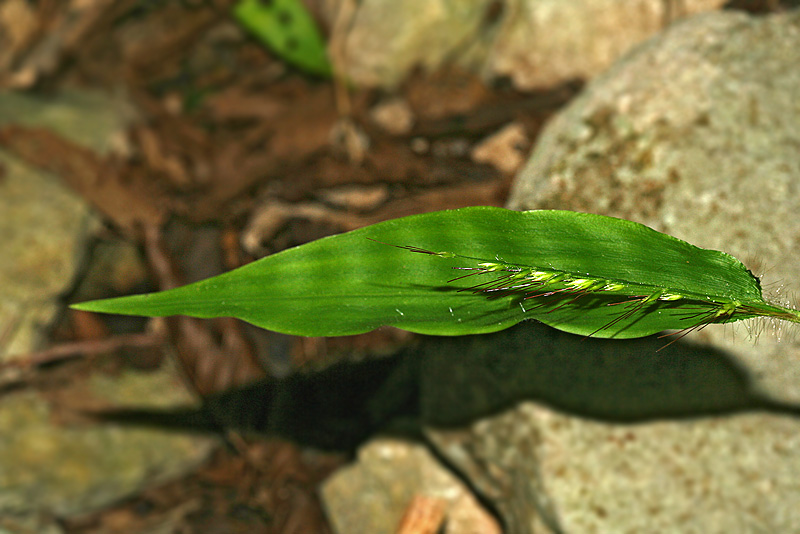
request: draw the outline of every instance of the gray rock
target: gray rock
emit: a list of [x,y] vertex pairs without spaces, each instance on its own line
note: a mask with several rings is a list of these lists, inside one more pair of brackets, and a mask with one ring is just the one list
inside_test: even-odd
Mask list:
[[[57,310],[56,299],[71,285],[94,219],[88,206],[56,177],[34,168],[0,151],[0,163],[6,172],[0,181],[0,237],[4,252],[0,258],[0,360],[34,350],[40,343],[43,330],[52,320]],[[0,126],[13,123],[49,128],[66,137],[102,153],[109,150],[127,122],[128,112],[117,100],[102,95],[73,93],[45,101],[10,92],[0,93]]]
[[478,421],[468,429],[448,430],[429,429],[428,434],[431,441],[445,458],[470,480],[471,484],[495,505],[501,514],[508,532],[512,534],[548,532],[557,532],[559,521],[543,485],[539,455],[542,439],[539,428],[524,418],[532,411],[532,406],[524,404],[507,413]]
[[554,85],[571,79],[590,79],[603,71],[634,46],[661,31],[677,19],[720,8],[725,2],[721,0],[696,0],[689,2],[678,2],[671,0],[636,0],[625,2],[624,9],[617,0],[519,0],[507,2],[507,11],[487,59],[484,72],[491,77],[508,76],[519,90]]
[[21,520],[5,517],[7,518],[0,518],[0,534],[63,534],[63,529],[53,521],[50,521],[44,518],[37,518],[29,517]]
[[[473,42],[481,40],[483,15],[493,0],[410,0],[399,2],[380,0],[369,0],[360,3],[355,10],[351,23],[342,27],[343,34],[334,36],[333,41],[343,40],[344,58],[333,58],[341,72],[358,85],[367,86],[393,87],[400,83],[416,66],[431,71],[457,58],[463,62]],[[339,5],[345,2],[331,2]]]
[[[547,127],[512,190],[509,207],[516,209],[554,208],[596,212],[638,221],[705,248],[724,250],[745,261],[754,257],[769,267],[761,282],[766,287],[800,282],[800,250],[798,246],[800,202],[798,147],[800,143],[800,49],[800,11],[760,18],[731,13],[714,13],[694,18],[645,44],[594,82]],[[800,402],[800,344],[766,332],[754,344],[743,327],[740,335],[731,336],[732,327],[711,327],[690,338],[732,352],[751,373],[758,387],[780,400]]]
[[[205,459],[215,440],[146,429],[139,429],[81,421],[58,421],[62,402],[81,402],[75,410],[114,406],[183,405],[194,402],[170,365],[153,372],[125,371],[114,376],[96,375],[69,384],[66,390],[53,386],[45,394],[31,389],[4,393],[0,402],[0,531],[21,532],[56,532],[60,531],[48,518],[81,514],[116,501],[148,485],[180,474]],[[0,357],[10,358],[36,349],[42,341],[44,327],[49,324],[57,310],[59,296],[72,285],[76,269],[85,252],[94,219],[88,206],[53,176],[37,170],[5,154],[0,154],[5,173],[0,180],[0,239],[4,245],[0,261]],[[130,116],[124,102],[107,96],[72,92],[45,101],[13,93],[1,93],[0,98],[0,125],[14,123],[45,127],[103,154],[118,142]],[[113,284],[126,277],[107,270],[105,282]]]
[[[506,410],[460,431],[444,430],[434,416],[429,434],[441,453],[492,499],[505,487],[508,500],[500,509],[512,532],[800,532],[800,471],[800,422],[797,417],[800,394],[800,344],[764,334],[756,344],[718,325],[673,346],[677,358],[656,354],[651,340],[580,342],[536,326],[537,337],[522,344],[515,329],[485,341],[469,340],[469,350],[479,349],[478,373],[467,369],[464,347],[450,347],[449,353],[461,359],[461,373],[435,371],[436,358],[430,358],[423,374],[432,384],[425,391],[443,390],[442,379],[460,395],[462,416],[488,410]],[[725,250],[743,259],[753,254],[770,265],[769,276],[792,283],[800,278],[797,224],[800,129],[800,11],[760,18],[731,13],[708,14],[684,22],[638,48],[587,87],[584,93],[545,129],[526,168],[520,173],[509,203],[515,209],[552,208],[594,212],[634,219],[703,247]],[[512,352],[520,359],[540,360],[535,364],[499,363]],[[442,418],[442,406],[436,403],[425,410]],[[544,402],[518,404],[520,398]],[[510,446],[497,436],[509,436]]]
[[800,486],[797,482],[800,471],[800,426],[795,418],[773,415],[753,414],[688,422],[667,421],[629,426],[593,422],[563,414],[532,403],[523,403],[500,415],[477,422],[467,431],[431,431],[431,437],[443,454],[479,488],[488,488],[488,494],[503,510],[510,534],[556,532],[589,534],[615,532],[740,533],[800,531]]
[[800,528],[800,512],[794,504],[800,497],[800,486],[795,479],[800,453],[798,406],[774,403],[761,395],[733,357],[711,348],[679,343],[657,353],[664,340],[649,338],[630,340],[583,339],[534,323],[526,323],[491,335],[427,339],[418,353],[422,418],[427,426],[426,434],[444,458],[470,481],[470,485],[495,506],[510,534],[550,532],[753,532],[756,524],[768,532],[793,532]]
[[617,0],[511,0],[499,3],[492,0],[418,0],[399,2],[383,0],[366,0],[359,3],[349,24],[335,25],[337,7],[348,2],[328,0],[326,10],[330,25],[336,28],[332,40],[334,50],[342,43],[343,57],[334,57],[337,67],[354,83],[364,86],[393,87],[402,82],[416,66],[431,71],[449,64],[455,64],[491,79],[507,75],[520,90],[554,85],[578,78],[591,78],[636,44],[660,31],[671,22],[682,17],[719,8],[725,0],[698,0],[691,2],[677,2],[673,0],[637,0],[628,2],[622,10]]
[[0,258],[0,322],[3,326],[0,335],[0,360],[16,355],[28,353],[40,345],[43,331],[52,321],[57,310],[55,299],[67,289],[72,282],[92,219],[88,206],[76,195],[62,186],[58,180],[0,153],[0,163],[5,169],[5,177],[0,183],[0,238],[3,242],[5,252]]
[[424,446],[396,440],[380,439],[371,442],[360,449],[356,463],[338,471],[325,482],[322,491],[327,511],[336,532],[342,534],[358,532],[367,532],[377,534],[390,534],[395,533],[404,512],[414,497],[419,495],[440,500],[444,506],[447,520],[444,534],[499,534],[500,530],[496,522],[481,506],[463,484],[437,462]]
[[67,392],[49,391],[46,396],[33,390],[4,395],[0,407],[0,505],[0,517],[7,521],[29,522],[38,517],[68,517],[88,512],[119,500],[147,486],[179,475],[205,459],[217,440],[148,429],[77,421],[57,423],[55,400],[81,403],[75,408],[98,406],[134,406],[141,409],[193,403],[174,366],[166,365],[157,371],[146,372],[129,370],[113,376],[93,375],[85,382],[72,383]]

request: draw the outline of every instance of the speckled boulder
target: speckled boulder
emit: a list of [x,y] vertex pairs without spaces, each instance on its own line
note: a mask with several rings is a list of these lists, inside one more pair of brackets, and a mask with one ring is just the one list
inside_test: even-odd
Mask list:
[[[508,206],[515,209],[552,208],[594,212],[638,221],[705,248],[725,250],[754,267],[766,266],[762,283],[769,291],[785,284],[790,290],[800,287],[800,164],[800,10],[761,18],[733,13],[714,13],[696,17],[643,45],[587,87],[585,91],[545,129],[526,167],[518,175]],[[767,331],[754,344],[743,327],[733,336],[734,327],[711,327],[691,338],[734,352],[759,386],[779,400],[800,402],[800,344]]]
[[654,337],[628,340],[585,339],[531,322],[489,335],[429,339],[419,348],[421,407],[430,442],[500,514],[509,534],[555,533],[660,532],[699,533],[756,532],[755,524],[770,532],[800,532],[800,437],[800,425],[795,404],[772,402],[754,388],[753,381],[730,354],[708,347],[680,342],[658,353],[665,342]]
[[[522,359],[525,347],[546,343],[536,358],[544,360],[537,372],[528,372],[542,383],[538,390],[516,378],[525,371],[503,372],[504,387],[492,389],[497,394],[520,387],[516,399],[546,400],[535,404],[509,404],[504,414],[476,422],[470,438],[433,428],[432,441],[464,471],[483,465],[471,478],[478,488],[488,480],[484,472],[501,473],[501,480],[513,480],[516,472],[534,473],[537,479],[511,497],[517,506],[540,510],[515,530],[565,532],[698,532],[800,532],[800,482],[800,423],[796,416],[800,399],[800,342],[766,331],[755,344],[744,328],[732,337],[733,327],[712,326],[675,344],[672,358],[656,352],[658,340],[575,342],[545,332],[513,350]],[[692,18],[644,44],[590,84],[582,95],[548,125],[514,187],[508,206],[517,209],[567,209],[593,212],[636,220],[700,246],[724,250],[744,260],[754,257],[768,265],[762,283],[778,280],[792,288],[800,282],[800,221],[800,68],[800,11],[758,18],[734,13],[715,13]],[[531,442],[529,454],[512,456],[490,438],[514,428],[515,442]],[[481,364],[483,381],[496,383]]]
[[[41,342],[41,335],[57,312],[57,299],[72,283],[94,220],[90,207],[57,177],[35,168],[0,150],[0,163],[5,171],[0,179],[0,240],[3,244],[3,253],[0,257],[0,329],[0,360],[33,351]],[[103,154],[109,150],[115,136],[119,136],[129,121],[129,114],[123,102],[98,93],[68,92],[58,97],[45,100],[14,92],[0,92],[0,126],[15,124],[49,128],[70,140]]]

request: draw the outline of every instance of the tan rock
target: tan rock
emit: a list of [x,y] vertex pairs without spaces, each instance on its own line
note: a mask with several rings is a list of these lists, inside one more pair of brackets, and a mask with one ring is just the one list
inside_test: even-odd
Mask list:
[[394,534],[405,512],[416,495],[443,501],[445,509],[446,525],[444,532],[448,534],[500,534],[499,525],[482,507],[463,484],[437,462],[426,448],[420,445],[394,440],[383,439],[370,442],[360,449],[356,463],[335,473],[323,486],[323,498],[331,521],[337,533],[368,532],[375,534]]

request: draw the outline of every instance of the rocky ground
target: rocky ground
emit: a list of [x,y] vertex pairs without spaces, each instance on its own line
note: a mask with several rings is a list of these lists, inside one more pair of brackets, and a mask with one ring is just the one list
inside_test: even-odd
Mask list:
[[800,15],[791,2],[638,1],[628,10],[611,1],[310,1],[303,4],[324,33],[335,76],[310,75],[286,62],[234,21],[231,1],[7,0],[0,4],[0,235],[5,246],[0,263],[0,533],[259,532],[280,533],[799,532],[800,342],[766,331],[756,343],[712,327],[658,352],[662,340],[586,341],[529,322],[499,334],[451,339],[426,338],[391,329],[345,338],[297,338],[266,332],[234,320],[144,319],[96,316],[67,309],[70,302],[165,288],[207,277],[313,239],[403,215],[473,205],[585,210],[636,220],[696,244],[765,262],[762,284],[775,289],[798,280],[800,101]]

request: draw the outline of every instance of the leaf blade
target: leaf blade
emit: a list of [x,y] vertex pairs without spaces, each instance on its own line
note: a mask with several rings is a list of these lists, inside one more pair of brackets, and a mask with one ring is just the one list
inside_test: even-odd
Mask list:
[[[771,313],[756,278],[736,259],[722,252],[702,249],[634,222],[591,214],[547,210],[520,212],[488,207],[475,207],[412,216],[388,221],[286,250],[223,275],[162,293],[101,301],[76,306],[87,311],[156,316],[181,314],[199,317],[234,316],[270,330],[299,335],[322,336],[358,334],[388,325],[420,333],[439,335],[458,335],[495,332],[532,317],[567,332],[600,337],[639,337],[670,329],[688,328],[703,314],[712,313],[702,306],[714,300],[744,302],[759,314]],[[452,269],[474,266],[483,261],[562,271],[594,280],[609,280],[626,285],[626,296],[676,294],[684,296],[680,301],[620,302],[621,292],[601,291],[580,295],[566,290],[548,297],[530,298],[530,293],[512,291],[497,297],[470,288],[490,278],[482,274],[447,283],[465,272]],[[411,253],[402,246],[452,253],[450,258]]]

